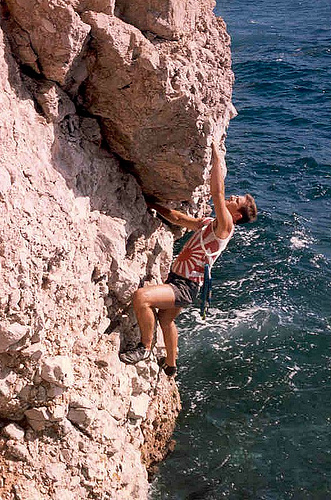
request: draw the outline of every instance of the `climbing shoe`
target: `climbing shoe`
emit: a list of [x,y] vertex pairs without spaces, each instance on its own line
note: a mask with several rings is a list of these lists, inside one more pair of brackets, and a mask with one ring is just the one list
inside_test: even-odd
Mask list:
[[135,364],[139,362],[147,359],[150,357],[151,351],[147,349],[141,342],[135,347],[128,346],[124,351],[119,353],[119,357],[122,362],[126,364]]
[[177,369],[176,366],[170,366],[165,362],[166,358],[165,357],[161,357],[158,361],[158,364],[160,368],[162,368],[168,377],[175,377],[177,373]]

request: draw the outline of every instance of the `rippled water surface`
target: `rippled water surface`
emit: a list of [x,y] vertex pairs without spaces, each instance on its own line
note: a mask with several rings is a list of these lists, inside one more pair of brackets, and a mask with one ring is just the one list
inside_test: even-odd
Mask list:
[[331,0],[294,0],[262,1],[219,0],[215,12],[226,20],[232,39],[233,67],[236,77],[233,101],[239,113],[230,125],[227,141],[227,193],[250,192],[256,197],[260,213],[258,223],[238,229],[228,248],[214,268],[213,303],[206,321],[201,321],[196,309],[184,311],[178,322],[180,333],[179,382],[183,405],[175,436],[178,447],[161,467],[152,489],[152,499],[191,500],[249,500],[326,500],[331,499],[331,265]]

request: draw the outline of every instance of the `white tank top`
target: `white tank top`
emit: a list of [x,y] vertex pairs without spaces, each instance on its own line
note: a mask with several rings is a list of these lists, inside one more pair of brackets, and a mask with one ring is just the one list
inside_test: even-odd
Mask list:
[[186,243],[178,256],[173,263],[171,270],[175,273],[200,284],[203,282],[204,276],[204,267],[207,262],[211,267],[226,247],[233,234],[233,228],[227,239],[221,239],[216,236],[214,232],[213,225],[215,219],[211,218],[206,218],[203,222],[203,226],[197,231],[193,235]]

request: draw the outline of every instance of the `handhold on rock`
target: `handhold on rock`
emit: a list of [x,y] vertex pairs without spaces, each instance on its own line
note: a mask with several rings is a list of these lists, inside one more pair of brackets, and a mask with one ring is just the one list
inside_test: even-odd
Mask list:
[[60,387],[71,387],[74,382],[74,376],[73,372],[70,358],[67,356],[58,355],[60,356],[56,356],[47,358],[43,361],[41,372],[41,378],[46,381],[56,385]]
[[15,423],[12,423],[7,425],[7,426],[3,428],[2,433],[8,438],[12,440],[19,441],[23,439],[24,437],[24,431],[20,426]]
[[131,404],[129,412],[129,417],[135,419],[146,418],[146,416],[148,408],[150,401],[150,397],[145,393],[140,394],[142,395],[137,396],[133,396],[131,399]]
[[12,346],[17,343],[29,332],[30,328],[19,323],[15,322],[10,324],[4,324],[0,325],[0,353],[5,352]]
[[44,430],[46,424],[49,420],[49,415],[46,407],[41,407],[39,408],[32,408],[28,410],[25,412],[25,416],[26,416],[29,424],[36,432]]

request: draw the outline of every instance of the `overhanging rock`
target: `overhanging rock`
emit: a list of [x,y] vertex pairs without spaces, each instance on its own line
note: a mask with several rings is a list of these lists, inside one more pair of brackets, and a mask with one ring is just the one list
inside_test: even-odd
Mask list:
[[81,103],[92,113],[101,117],[104,135],[111,148],[123,158],[131,162],[133,170],[139,179],[145,193],[167,200],[189,200],[195,188],[204,183],[210,162],[210,143],[213,137],[223,144],[228,123],[234,112],[231,99],[233,76],[230,66],[229,38],[222,19],[216,19],[211,10],[204,10],[204,17],[196,17],[194,32],[183,34],[176,42],[162,39],[151,33],[142,32],[131,24],[126,23],[116,17],[90,11],[82,15],[83,22],[91,26],[92,48],[87,57],[88,77],[81,89]]

